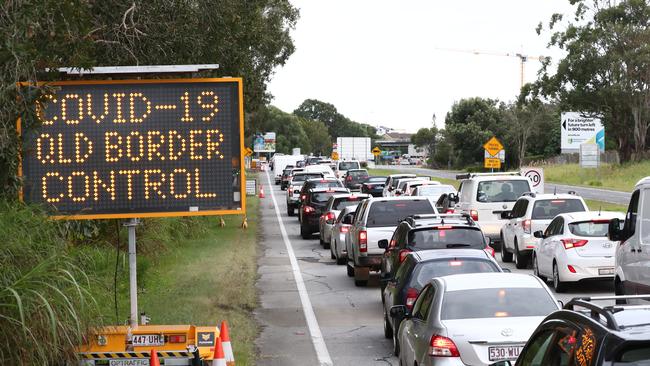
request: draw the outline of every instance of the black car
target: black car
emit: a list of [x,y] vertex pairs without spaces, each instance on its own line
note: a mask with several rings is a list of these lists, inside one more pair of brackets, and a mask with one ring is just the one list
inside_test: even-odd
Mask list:
[[[641,296],[605,296],[575,298],[565,305],[563,309],[555,312],[546,317],[533,333],[526,344],[516,362],[516,366],[553,365],[580,365],[599,366],[632,365],[650,365],[650,306],[600,305],[593,302],[607,301],[607,302],[631,300]],[[650,297],[645,296],[644,300],[649,301]]]
[[399,324],[396,318],[389,316],[391,307],[397,305],[404,305],[410,312],[422,288],[433,278],[455,274],[476,273],[502,272],[502,270],[494,259],[483,250],[448,249],[440,250],[426,250],[412,253],[405,257],[404,262],[394,276],[382,280],[384,289],[381,293],[384,312],[384,334],[387,339],[393,337],[393,329],[399,329]]
[[344,193],[350,193],[347,189],[340,187],[327,187],[323,188],[314,188],[307,190],[304,194],[299,212],[301,225],[300,226],[300,234],[303,239],[307,239],[311,238],[312,234],[319,231],[319,221],[320,217],[325,211],[328,202],[331,196]]
[[[379,240],[379,247],[385,249],[382,259],[381,278],[392,278],[409,253],[418,251],[434,249],[478,249],[485,250],[489,248],[488,241],[478,225],[467,215],[437,215],[418,215],[407,218],[399,224],[390,241],[386,240]],[[493,255],[495,251],[491,250],[488,254]]]
[[360,190],[361,184],[367,180],[369,176],[367,169],[349,169],[343,177],[343,182],[344,180],[345,187],[351,190]]
[[361,192],[364,193],[370,194],[375,197],[382,197],[384,188],[387,178],[388,177],[382,176],[370,176],[362,183],[361,188]]
[[317,178],[315,179],[310,179],[306,180],[304,184],[302,185],[299,197],[299,201],[302,202],[307,193],[310,189],[317,188],[345,188],[341,182],[337,179],[329,178]]

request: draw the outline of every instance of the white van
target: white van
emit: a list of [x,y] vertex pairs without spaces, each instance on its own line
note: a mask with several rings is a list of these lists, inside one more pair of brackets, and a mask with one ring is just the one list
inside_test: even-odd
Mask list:
[[650,294],[650,176],[640,180],[636,185],[631,197],[624,223],[617,219],[611,219],[608,236],[613,241],[618,242],[615,257],[615,289],[616,295],[637,295]]
[[337,175],[338,178],[342,178],[347,172],[349,170],[362,169],[360,162],[356,160],[340,160],[336,162],[336,167],[335,171]]

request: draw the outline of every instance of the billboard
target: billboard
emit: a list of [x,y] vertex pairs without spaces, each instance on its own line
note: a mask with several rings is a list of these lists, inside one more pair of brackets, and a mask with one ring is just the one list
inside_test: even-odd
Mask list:
[[253,152],[275,152],[276,148],[276,136],[275,132],[268,132],[263,135],[261,134],[256,134],[253,141]]
[[[44,104],[36,107],[39,122],[25,118],[19,121],[23,146],[21,173],[24,178],[23,201],[53,206],[57,217],[79,219],[177,216],[227,214],[245,214],[245,180],[243,164],[243,92],[241,78],[205,79],[118,80],[112,81],[69,81],[48,83],[55,91]],[[36,122],[40,127],[32,128]]]
[[605,146],[605,131],[600,118],[596,117],[586,116],[579,112],[563,112],[561,115],[561,148],[563,152],[578,152],[582,143],[593,143],[598,145],[600,150],[604,152]]

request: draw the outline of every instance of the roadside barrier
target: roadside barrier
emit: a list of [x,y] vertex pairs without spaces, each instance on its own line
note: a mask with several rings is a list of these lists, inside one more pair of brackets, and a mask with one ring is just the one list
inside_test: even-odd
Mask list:
[[212,362],[212,366],[227,366],[227,364],[224,353],[221,337],[216,337],[215,349],[213,358]]
[[227,323],[224,319],[221,324],[220,331],[220,335],[227,365],[228,366],[235,366],[235,361],[234,354],[231,342],[229,336],[229,332]]
[[150,360],[149,365],[152,366],[160,366],[160,364],[157,353],[155,349],[152,349],[151,352]]

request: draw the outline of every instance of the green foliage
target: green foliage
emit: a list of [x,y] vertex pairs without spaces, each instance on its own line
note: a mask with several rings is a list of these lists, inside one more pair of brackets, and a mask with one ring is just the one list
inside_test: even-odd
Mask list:
[[303,120],[301,122],[304,132],[308,136],[312,150],[315,155],[321,155],[326,156],[331,153],[332,143],[332,137],[328,133],[327,128],[323,122],[319,121]]
[[309,136],[305,133],[301,119],[294,115],[284,112],[273,106],[260,109],[253,116],[250,122],[254,124],[257,131],[272,131],[276,132],[276,152],[290,154],[293,148],[301,148],[301,153],[310,153],[313,149]]
[[411,142],[416,145],[416,147],[422,148],[423,147],[427,149],[428,157],[427,157],[429,165],[434,165],[436,152],[437,152],[437,144],[439,137],[439,130],[434,126],[430,128],[422,128],[418,130],[415,134],[411,136]]
[[314,99],[307,99],[292,113],[304,119],[318,121],[322,122],[326,127],[330,135],[335,139],[338,137],[367,137],[376,138],[376,132],[375,128],[366,124],[361,124],[353,121],[338,112],[334,105]]
[[85,258],[75,258],[71,254],[60,222],[49,220],[44,212],[36,208],[0,201],[0,291],[0,364],[13,365],[59,364],[67,360],[75,360],[74,349],[88,334],[88,327],[96,321],[97,307],[89,291],[91,281],[80,264]]

